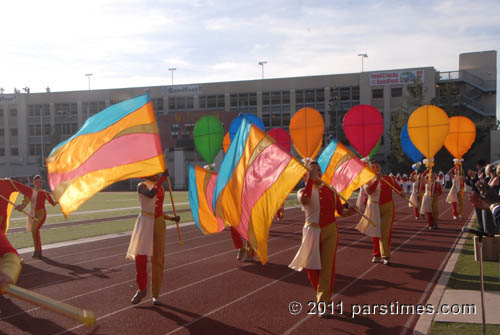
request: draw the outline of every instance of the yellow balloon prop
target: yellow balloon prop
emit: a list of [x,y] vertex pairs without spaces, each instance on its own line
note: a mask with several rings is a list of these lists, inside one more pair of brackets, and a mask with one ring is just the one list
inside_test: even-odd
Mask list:
[[411,115],[408,121],[408,131],[410,139],[415,146],[423,155],[429,159],[434,157],[435,155],[442,147],[448,134],[449,128],[449,120],[447,114],[439,107],[431,105],[425,105],[416,109]]
[[476,132],[476,128],[474,124],[471,120],[466,117],[460,116],[457,116],[449,118],[449,132],[447,136],[444,144],[446,148],[454,158],[461,159],[467,152],[471,147],[475,140]]
[[324,131],[324,123],[323,118],[317,110],[309,107],[305,107],[296,112],[292,118],[289,127],[290,135],[293,141],[294,146],[299,155],[305,158],[315,158],[321,148]]

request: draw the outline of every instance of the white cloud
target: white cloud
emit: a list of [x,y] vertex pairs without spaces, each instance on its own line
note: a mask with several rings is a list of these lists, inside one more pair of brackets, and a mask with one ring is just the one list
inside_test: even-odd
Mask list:
[[458,70],[458,55],[463,52],[498,49],[500,39],[499,2],[494,0],[484,0],[479,3],[461,0],[407,2],[392,0],[368,0],[359,2],[337,1],[314,1],[302,2],[279,0],[268,2],[229,1],[135,0],[39,1],[30,0],[22,2],[9,1],[2,5],[0,65],[0,86],[11,92],[14,87],[31,86],[32,92],[43,91],[48,84],[55,91],[85,89],[87,84],[85,73],[93,73],[92,88],[103,88],[170,84],[169,67],[176,67],[175,82],[181,84],[256,79],[261,77],[261,68],[256,62],[266,60],[265,78],[356,72],[360,71],[361,61],[357,53],[368,53],[368,58],[364,60],[365,70],[379,70],[410,67],[433,66],[442,71]]

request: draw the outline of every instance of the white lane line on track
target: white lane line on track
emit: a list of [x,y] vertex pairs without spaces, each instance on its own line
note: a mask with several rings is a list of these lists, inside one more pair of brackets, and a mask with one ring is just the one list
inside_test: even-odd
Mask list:
[[[361,279],[370,272],[377,267],[378,264],[374,264],[359,276],[355,280],[351,282],[341,290],[332,296],[332,301],[335,301],[337,297],[349,288],[354,285],[357,281]],[[395,253],[402,247],[423,231],[427,229],[425,225],[415,233],[391,252],[391,255]],[[282,335],[286,335],[290,334],[306,321],[312,317],[312,315],[308,315],[296,323],[290,328]],[[409,214],[400,219],[401,221],[408,217],[413,216],[413,214]],[[446,213],[449,209],[445,211]]]
[[[237,270],[242,267],[234,268],[228,270],[196,282],[192,283],[180,288],[160,294],[160,298],[161,297],[174,293],[178,291],[198,284],[217,277]],[[132,308],[135,306],[128,306],[123,308],[107,314],[97,318],[97,321],[114,315]],[[365,236],[353,242],[348,245],[341,248],[336,252],[340,252],[346,248],[354,245],[366,239],[368,237]],[[292,249],[298,249],[299,245],[297,245],[271,255],[270,257]],[[56,334],[57,335],[63,334],[70,331],[77,329],[81,327],[80,325]],[[339,233],[343,231],[349,230],[355,227],[355,225],[351,225],[343,229],[338,229]],[[285,275],[282,279],[283,279],[296,273],[298,273],[294,271],[289,274]],[[301,212],[299,215],[293,217],[304,216]],[[282,237],[291,235],[292,233],[281,236]],[[268,241],[270,241],[281,237],[276,237]],[[138,304],[139,305],[146,303],[146,301]],[[303,229],[295,232],[293,233],[297,233]],[[230,250],[229,252],[234,252],[234,250]],[[130,280],[126,282],[131,282],[134,280]],[[246,295],[249,296],[253,294],[253,293]],[[218,255],[228,253],[225,252]],[[180,327],[181,328],[185,327],[185,325]],[[267,286],[271,286],[268,283]],[[66,300],[73,299],[71,298]]]
[[[69,297],[59,301],[64,302],[88,295],[95,293],[117,286],[130,283],[135,281],[135,279],[128,280],[108,286],[97,289],[98,290],[89,291],[79,295]],[[188,263],[183,264],[178,266],[165,269],[164,272],[171,271],[214,258],[230,253],[234,253],[234,249],[223,252],[201,259],[196,260]],[[0,319],[0,321],[5,320],[27,313],[40,309],[40,307],[36,307],[31,309],[7,316]],[[120,264],[120,265],[106,269],[99,273],[107,273],[114,269],[126,266],[136,265],[133,261],[128,263]],[[299,231],[295,231],[291,233],[269,239],[271,241],[282,237],[289,236],[298,232]],[[183,252],[189,252],[193,248],[182,251]],[[218,243],[227,242],[227,240],[223,240]],[[82,276],[78,279],[83,279],[87,276]],[[94,273],[94,272],[88,274],[89,276]],[[298,246],[294,246],[294,248],[298,248]],[[276,232],[283,232],[281,231],[273,231]],[[65,280],[62,282],[74,279]],[[171,253],[166,255],[172,255]],[[162,294],[164,295],[169,292]],[[76,327],[75,329],[80,327]]]
[[[92,214],[99,213],[104,213],[121,211],[137,209],[140,209],[140,206],[134,206],[132,207],[127,207],[113,208],[97,210],[83,211],[71,213],[71,216],[80,215]],[[53,217],[63,217],[63,214],[50,214],[46,217],[48,218]],[[12,218],[11,221],[20,221],[24,220],[25,222],[26,218],[25,217],[22,217],[18,218]],[[188,202],[183,202],[181,203],[176,203],[176,205],[180,206],[185,205],[190,203]],[[164,208],[166,207],[170,207],[173,205],[169,204],[164,204]]]

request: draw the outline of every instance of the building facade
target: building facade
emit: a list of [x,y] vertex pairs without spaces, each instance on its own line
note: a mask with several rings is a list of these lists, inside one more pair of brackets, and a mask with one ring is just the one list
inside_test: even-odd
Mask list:
[[[115,103],[148,93],[152,100],[157,114],[163,147],[167,153],[167,164],[170,170],[181,170],[189,162],[203,164],[193,149],[192,134],[195,122],[199,117],[209,114],[218,116],[227,130],[232,119],[240,113],[255,114],[263,120],[266,130],[276,127],[287,129],[290,121],[296,111],[304,107],[313,107],[323,115],[325,122],[326,138],[335,137],[342,125],[342,117],[352,107],[359,104],[369,104],[377,108],[383,115],[385,131],[378,155],[382,157],[389,157],[391,140],[389,131],[393,114],[399,111],[407,84],[417,82],[422,84],[425,94],[424,100],[427,104],[432,101],[439,105],[451,104],[479,117],[496,117],[496,51],[465,53],[459,56],[459,71],[439,72],[433,67],[421,67],[381,71],[301,77],[181,85],[64,92],[0,94],[0,176],[28,176],[43,172],[42,163],[56,144],[74,134],[90,116]],[[184,181],[179,180],[175,182],[178,189],[187,186]],[[184,160],[182,164],[172,162],[175,158]],[[176,171],[174,178],[185,179]]]

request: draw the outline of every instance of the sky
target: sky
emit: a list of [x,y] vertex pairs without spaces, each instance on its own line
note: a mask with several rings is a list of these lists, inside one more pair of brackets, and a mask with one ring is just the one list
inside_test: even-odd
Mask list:
[[264,78],[275,78],[361,72],[361,52],[369,55],[363,59],[365,72],[415,67],[433,66],[439,71],[458,71],[459,53],[500,49],[500,0],[477,0],[407,1],[403,0],[369,1],[270,0],[264,1],[210,0],[85,0],[3,1],[0,25],[0,86],[6,94],[28,86],[31,92],[44,92],[47,86],[53,91],[88,90],[90,72],[90,88],[95,89],[171,85],[172,67],[174,84],[184,84],[261,79],[262,67],[257,63],[264,60]]

